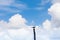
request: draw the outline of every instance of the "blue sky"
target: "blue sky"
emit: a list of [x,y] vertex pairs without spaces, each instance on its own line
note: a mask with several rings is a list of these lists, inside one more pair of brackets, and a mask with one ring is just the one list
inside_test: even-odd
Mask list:
[[[46,19],[49,19],[50,20],[51,16],[48,14],[48,9],[51,6],[51,2],[49,0],[48,1],[47,0],[45,1],[45,0],[14,0],[14,3],[12,3],[11,5],[3,5],[4,4],[0,5],[1,8],[0,10],[0,20],[5,20],[5,21],[8,21],[9,18],[15,14],[17,14],[17,13],[21,14],[22,16],[27,19],[28,22],[27,24],[29,24],[30,25],[33,20],[36,25],[39,25],[42,24]],[[18,5],[18,6],[17,6]],[[20,5],[20,6],[19,6]],[[2,9],[2,10],[1,10]]]

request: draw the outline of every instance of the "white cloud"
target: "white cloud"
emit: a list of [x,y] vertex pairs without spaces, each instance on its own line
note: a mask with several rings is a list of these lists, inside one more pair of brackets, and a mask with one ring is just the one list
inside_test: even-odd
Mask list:
[[56,3],[54,4],[53,4],[49,10],[50,13],[48,13],[52,16],[51,21],[53,26],[56,27],[60,27],[60,3]]
[[0,22],[0,26],[3,28],[16,28],[14,27],[18,28],[22,27],[27,26],[26,23],[27,22],[25,18],[24,18],[20,15],[18,14],[16,14],[10,18],[9,21],[10,22],[6,22],[2,20]]
[[47,30],[51,30],[51,22],[48,20],[46,20],[43,24],[43,28]]
[[[13,16],[9,19],[9,23],[10,22],[14,24],[15,23],[20,24],[25,24],[26,23],[26,19],[24,19],[21,15],[17,14]],[[17,24],[15,24],[15,25],[16,25]]]
[[8,30],[8,33],[10,36],[11,37],[15,40],[27,40],[30,39],[28,40],[32,39],[33,35],[32,37],[32,31],[28,30],[30,29],[24,28],[22,28],[20,29],[15,30],[11,29],[13,30]]
[[49,10],[49,12],[52,12],[50,14],[51,16],[57,18],[55,19],[60,19],[59,16],[60,18],[60,3],[56,3],[54,4],[53,4]]
[[[2,33],[3,34],[0,38],[1,40],[5,40],[3,39],[7,40],[9,39],[10,40],[33,40],[33,35],[32,28],[22,28],[20,29],[11,29],[6,32]],[[57,36],[56,35],[60,32],[56,33],[58,30],[54,31],[53,32],[55,33],[49,34],[49,32],[45,30],[42,30],[38,28],[37,30],[36,28],[36,39],[39,40],[53,40],[51,39],[56,37],[57,39]],[[1,32],[0,31],[0,33],[1,33]],[[55,35],[55,36],[54,37],[54,35]],[[49,38],[49,36],[50,36],[50,37]]]
[[15,27],[15,26],[19,26],[19,25],[23,26],[24,25],[25,27],[26,21],[27,23],[26,19],[21,16],[22,15],[17,14],[13,16],[9,19],[9,24],[10,24]]
[[54,4],[56,3],[60,3],[60,0],[51,0],[51,3]]
[[[50,21],[51,25],[52,28],[54,29],[50,30],[51,31],[50,40],[60,40],[60,31],[59,33],[60,29],[60,0],[52,0],[53,4],[48,10],[50,15],[51,15],[51,23]],[[47,23],[47,25],[48,25],[48,24]]]

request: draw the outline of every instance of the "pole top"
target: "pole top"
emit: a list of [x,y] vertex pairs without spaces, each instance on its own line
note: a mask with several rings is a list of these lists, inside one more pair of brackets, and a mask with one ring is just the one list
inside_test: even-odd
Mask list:
[[33,28],[35,28],[34,26]]
[[35,27],[31,27],[34,29],[35,29]]

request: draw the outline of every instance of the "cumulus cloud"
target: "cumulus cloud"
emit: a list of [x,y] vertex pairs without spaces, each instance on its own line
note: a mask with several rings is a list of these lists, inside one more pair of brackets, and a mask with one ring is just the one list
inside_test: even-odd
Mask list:
[[16,27],[17,28],[27,26],[26,23],[27,22],[25,18],[24,18],[20,15],[18,14],[16,14],[9,19],[9,22],[6,22],[2,20],[0,22],[0,26],[3,28],[12,28]]
[[54,29],[50,30],[51,32],[50,40],[60,40],[60,31],[59,33],[60,29],[60,0],[52,0],[52,4],[53,3],[51,7],[48,9],[49,13],[50,16],[51,14],[51,20],[50,24],[51,22],[51,27]]
[[[22,29],[13,30],[15,29],[9,30],[8,29],[8,33],[10,37],[14,40],[33,40],[33,37],[31,29],[27,28],[20,28]],[[28,37],[28,38],[27,39],[27,37]]]
[[[28,40],[28,39],[31,40],[33,36],[32,36],[32,31],[26,28],[21,28],[21,29],[8,29],[8,30],[4,30],[4,31],[0,32],[0,40]],[[29,36],[29,37],[28,36]],[[27,37],[28,37],[28,38]]]
[[[23,15],[17,14],[13,15],[9,20],[9,22],[7,22],[3,20],[0,21],[0,40],[33,40],[33,35],[32,28],[28,28],[27,26],[29,25],[26,25],[27,20],[26,19],[21,16]],[[29,38],[28,36],[29,34]],[[27,37],[28,37],[28,38],[27,39]]]
[[52,16],[51,21],[53,26],[56,27],[60,27],[60,3],[57,3],[53,4],[49,10],[49,14]]
[[[46,33],[47,31],[49,40],[60,40],[60,0],[52,0],[53,4],[51,6],[48,10],[49,15],[51,16],[51,20],[49,20],[51,21],[47,20],[43,23],[43,29],[44,27],[43,31],[44,29]],[[49,30],[46,30],[47,28]]]
[[48,20],[46,20],[43,24],[43,28],[47,30],[51,30],[51,22]]
[[26,21],[27,23],[26,19],[21,16],[22,15],[17,14],[13,16],[9,19],[9,24],[11,24],[13,26],[19,26],[19,25],[23,26],[24,25],[25,26]]

